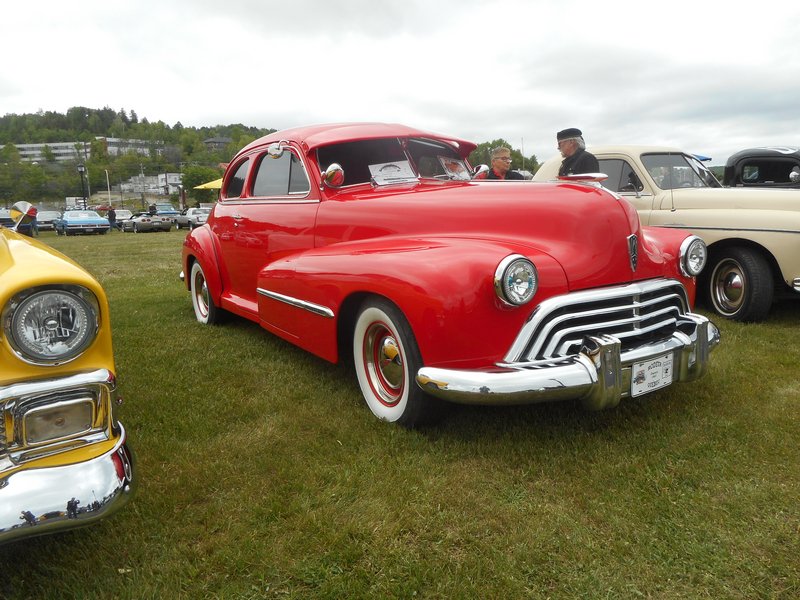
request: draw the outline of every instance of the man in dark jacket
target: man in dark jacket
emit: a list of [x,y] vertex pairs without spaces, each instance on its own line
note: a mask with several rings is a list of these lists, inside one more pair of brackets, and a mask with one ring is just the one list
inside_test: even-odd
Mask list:
[[558,149],[564,158],[559,171],[559,176],[576,174],[595,173],[599,172],[599,165],[595,156],[585,150],[585,144],[581,130],[574,128],[568,128],[557,133]]
[[516,180],[524,180],[524,177],[519,172],[511,170],[511,152],[509,148],[499,147],[492,150],[491,155],[491,167],[485,179]]

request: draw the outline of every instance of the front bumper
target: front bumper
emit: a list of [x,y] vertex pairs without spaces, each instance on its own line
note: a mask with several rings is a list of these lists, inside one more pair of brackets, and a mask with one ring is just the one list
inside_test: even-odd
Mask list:
[[701,315],[688,313],[683,316],[690,326],[682,331],[674,331],[670,337],[622,352],[620,340],[610,335],[592,336],[585,338],[581,350],[575,355],[516,366],[508,365],[489,371],[473,371],[424,367],[417,373],[416,382],[425,392],[448,401],[467,404],[520,404],[567,400],[579,400],[585,408],[596,410],[616,406],[622,398],[631,396],[632,366],[636,363],[672,353],[674,366],[672,383],[690,381],[701,377],[707,369],[709,353],[719,343],[720,333],[713,323]]
[[[0,481],[0,544],[19,539],[87,525],[111,515],[125,505],[133,495],[135,487],[133,456],[126,442],[124,428],[117,445],[107,453],[91,460],[71,465],[19,471]],[[67,507],[72,498],[80,501],[72,515]],[[28,511],[35,519],[30,523],[21,516]]]
[[[51,448],[46,446],[20,452],[6,445],[13,429],[0,424],[0,534],[0,544],[13,540],[83,526],[109,516],[124,506],[133,496],[138,480],[134,473],[134,457],[127,443],[125,429],[115,421],[109,430],[93,429],[78,437],[64,438],[63,442],[56,441]],[[0,407],[10,411],[27,403],[34,404],[41,398],[52,396],[58,399],[53,404],[73,398],[94,398],[101,412],[111,409],[111,404],[117,400],[114,375],[104,368],[93,371],[51,380],[30,381],[0,388]],[[81,449],[91,449],[94,444],[104,444],[105,453],[85,459],[91,453]],[[40,458],[24,456],[26,452],[41,454]],[[83,453],[84,460],[75,461],[76,453]]]

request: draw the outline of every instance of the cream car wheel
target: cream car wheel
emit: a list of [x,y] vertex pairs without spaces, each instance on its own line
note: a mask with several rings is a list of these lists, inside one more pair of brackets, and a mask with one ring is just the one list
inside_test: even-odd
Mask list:
[[771,269],[765,258],[757,252],[742,248],[729,248],[721,252],[716,256],[706,283],[706,293],[712,307],[717,313],[727,318],[742,321],[759,321],[766,318],[772,303],[774,292],[774,283]]

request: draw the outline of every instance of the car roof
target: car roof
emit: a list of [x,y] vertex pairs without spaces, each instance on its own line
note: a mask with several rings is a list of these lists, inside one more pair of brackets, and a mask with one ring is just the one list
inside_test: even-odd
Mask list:
[[321,124],[286,129],[269,134],[256,140],[241,150],[237,155],[247,152],[258,147],[283,140],[296,142],[307,151],[335,143],[392,137],[416,137],[440,140],[453,145],[462,157],[467,156],[478,146],[472,142],[446,135],[418,129],[394,123],[360,122]]

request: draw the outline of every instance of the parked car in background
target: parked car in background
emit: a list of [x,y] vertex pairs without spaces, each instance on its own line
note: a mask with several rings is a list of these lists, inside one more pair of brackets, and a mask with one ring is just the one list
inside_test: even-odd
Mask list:
[[705,264],[705,243],[686,231],[642,227],[633,206],[593,182],[547,183],[471,180],[467,157],[477,146],[471,142],[398,125],[358,123],[304,127],[269,134],[242,149],[227,166],[219,199],[206,224],[187,233],[183,246],[182,270],[198,322],[216,324],[229,312],[251,320],[269,331],[333,363],[351,355],[363,397],[376,417],[411,427],[437,419],[446,401],[474,404],[507,404],[576,399],[589,409],[602,409],[682,381],[696,380],[708,369],[709,352],[719,340],[717,328],[706,318],[692,312],[696,276]]
[[[700,292],[710,308],[726,318],[744,321],[760,321],[767,317],[777,291],[794,295],[800,292],[800,198],[797,191],[782,189],[724,188],[698,158],[674,148],[634,146],[606,146],[589,148],[599,161],[600,171],[609,176],[604,185],[635,205],[643,223],[660,227],[688,229],[705,240],[709,253],[708,265],[699,280]],[[544,163],[534,177],[539,182],[556,178],[561,158],[556,156]]]
[[[179,210],[175,209],[173,205],[169,203],[155,203],[155,214],[160,216],[169,217],[172,222],[180,214]],[[150,212],[152,213],[152,209]]]
[[176,229],[180,229],[184,228],[193,229],[196,227],[205,223],[211,211],[211,208],[186,208],[175,220],[175,225]]
[[[0,307],[3,341],[0,345],[0,543],[91,524],[114,513],[130,500],[137,482],[133,457],[127,443],[126,431],[116,418],[118,397],[107,296],[97,281],[82,268],[48,246],[3,227],[0,231]],[[31,219],[30,204],[17,204],[16,227]]]
[[110,230],[110,224],[108,220],[92,210],[78,209],[78,210],[66,210],[61,217],[53,222],[57,235],[96,234],[107,234]]
[[8,209],[0,208],[0,227],[12,227],[15,225],[14,221],[11,216],[10,210]]
[[49,230],[55,230],[55,222],[62,217],[61,212],[55,211],[44,210],[37,213],[37,226],[40,231]]
[[122,223],[132,218],[133,214],[132,210],[124,209],[119,209],[115,211],[116,213],[116,227],[121,230],[123,226]]
[[800,188],[800,147],[765,147],[744,149],[730,156],[726,162],[723,177],[723,185],[741,187],[779,187]]
[[169,231],[172,227],[173,223],[171,218],[165,216],[153,215],[148,212],[137,212],[130,218],[122,222],[121,228],[123,232],[132,232],[137,233],[155,231]]

